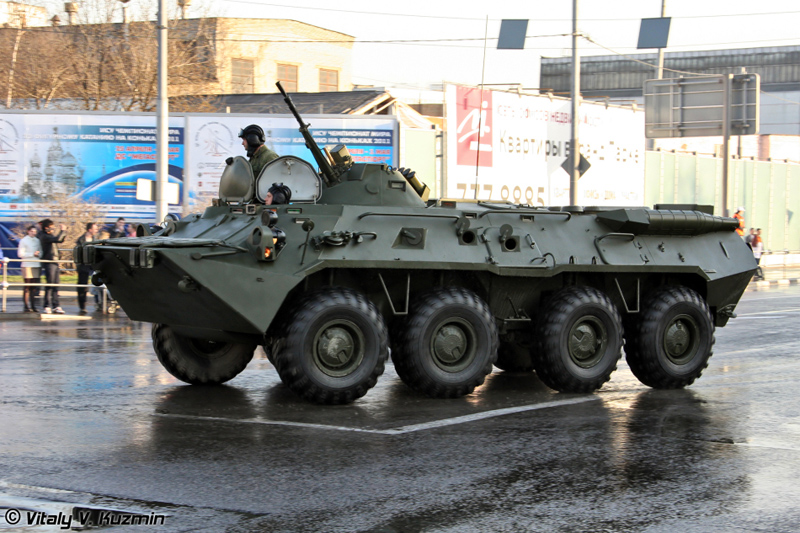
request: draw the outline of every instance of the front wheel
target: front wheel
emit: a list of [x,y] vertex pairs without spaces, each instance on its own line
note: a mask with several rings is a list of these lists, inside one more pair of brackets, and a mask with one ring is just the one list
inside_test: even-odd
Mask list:
[[359,292],[343,289],[326,289],[309,295],[298,304],[289,320],[285,322],[288,328],[284,337],[273,344],[273,354],[274,364],[282,381],[295,393],[312,402],[324,404],[342,404],[349,403],[365,395],[376,383],[379,376],[383,373],[388,353],[387,329],[378,309]]
[[631,329],[627,334],[626,359],[634,375],[645,385],[659,389],[671,389],[682,388],[693,383],[707,366],[712,353],[715,328],[707,305],[700,295],[687,287],[666,287],[658,290],[644,300],[641,312],[635,320]]
[[622,328],[620,315],[613,303],[605,293],[590,287],[568,287],[555,294],[541,312],[535,337],[538,345],[534,364],[537,375],[548,387],[561,392],[591,392],[603,386],[610,378],[621,355],[622,339]]
[[170,374],[184,382],[192,384],[218,384],[226,382],[242,372],[252,358],[257,344],[247,344],[220,342],[192,338],[178,334],[169,326],[162,324],[153,324],[152,336],[155,353],[162,365]]

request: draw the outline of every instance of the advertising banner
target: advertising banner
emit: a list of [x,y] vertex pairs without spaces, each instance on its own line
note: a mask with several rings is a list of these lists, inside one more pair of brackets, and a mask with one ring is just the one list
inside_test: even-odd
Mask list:
[[[62,194],[96,202],[108,221],[120,216],[132,219],[153,219],[155,203],[135,200],[136,184],[138,178],[156,180],[156,119],[155,115],[87,114],[13,113],[0,113],[0,219],[9,220],[35,218],[55,195]],[[265,129],[267,146],[281,155],[295,155],[317,165],[298,130],[299,125],[291,115],[250,116],[244,115],[190,115],[169,117],[169,180],[181,187],[181,199],[188,195],[190,206],[196,199],[216,197],[226,157],[246,154],[237,135],[242,127],[255,123]],[[397,164],[398,121],[394,116],[369,117],[353,116],[304,116],[312,125],[311,133],[321,147],[346,144],[355,162]],[[170,205],[170,212],[181,212],[182,205]]]
[[[569,155],[571,115],[570,100],[496,91],[448,84],[446,92],[447,146],[447,178],[444,197],[514,202],[535,205],[569,205],[569,176],[562,166]],[[583,102],[580,108],[579,136],[582,154],[591,167],[579,179],[578,201],[580,205],[642,205],[644,196],[644,112]]]
[[[154,116],[134,115],[64,115],[34,113],[34,114],[0,114],[0,218],[24,218],[36,212],[56,195],[63,194],[95,202],[108,217],[151,217],[155,210],[154,203],[135,200],[137,178],[155,180],[156,158],[156,132]],[[177,117],[170,120],[169,137],[169,182],[181,184],[183,179],[184,153],[184,138],[183,118]]]
[[[272,115],[266,116],[227,115],[223,116],[187,115],[187,127],[189,191],[191,200],[217,196],[219,182],[227,157],[246,154],[238,134],[240,130],[250,124],[257,124],[264,129],[267,146],[281,156],[292,155],[308,161],[314,168],[318,167],[299,130],[299,125],[293,116]],[[371,117],[349,116],[341,118],[314,116],[303,117],[311,126],[311,133],[320,148],[342,144],[346,145],[355,162],[396,164],[396,151],[397,121],[395,117]]]

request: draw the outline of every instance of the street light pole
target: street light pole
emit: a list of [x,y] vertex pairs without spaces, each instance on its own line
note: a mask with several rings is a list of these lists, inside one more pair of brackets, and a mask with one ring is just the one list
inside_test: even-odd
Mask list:
[[168,212],[167,193],[169,154],[168,150],[169,146],[167,77],[167,54],[168,48],[167,31],[167,9],[164,0],[159,0],[159,5],[157,26],[158,42],[158,78],[156,150],[157,154],[156,175],[156,223],[163,221]]
[[570,173],[570,205],[577,205],[579,171],[580,157],[580,148],[578,136],[580,88],[580,59],[578,49],[578,0],[573,0],[573,20],[572,43],[572,76],[571,99],[571,130],[569,163]]
[[[658,60],[657,79],[663,79],[664,59],[664,48],[658,48]],[[662,0],[661,15],[661,19],[665,18],[666,14],[666,0]]]

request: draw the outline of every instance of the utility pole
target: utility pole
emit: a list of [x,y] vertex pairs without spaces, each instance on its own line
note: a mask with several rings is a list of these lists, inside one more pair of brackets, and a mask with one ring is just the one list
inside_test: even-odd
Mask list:
[[158,79],[156,153],[157,151],[156,178],[156,218],[155,222],[159,223],[163,221],[168,212],[167,193],[169,154],[168,100],[167,87],[167,61],[168,41],[167,10],[165,0],[159,0],[159,5],[157,26],[158,42]]
[[[658,48],[658,60],[657,79],[663,79],[664,59],[664,48]],[[661,19],[665,18],[666,14],[666,0],[662,0],[661,15]]]
[[578,135],[579,115],[580,85],[580,59],[578,49],[578,0],[573,0],[573,20],[572,43],[572,77],[571,100],[571,132],[569,161],[570,173],[570,205],[578,205],[577,194],[578,196],[578,180],[580,176],[579,170],[580,160],[580,148]]

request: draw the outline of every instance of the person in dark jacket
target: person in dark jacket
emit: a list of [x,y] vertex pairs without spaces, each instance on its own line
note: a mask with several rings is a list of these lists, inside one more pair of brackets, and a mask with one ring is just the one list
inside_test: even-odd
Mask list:
[[116,222],[115,226],[109,231],[109,238],[114,238],[127,237],[128,235],[124,217],[119,217]]
[[[86,294],[88,289],[80,285],[87,285],[90,277],[92,273],[92,269],[90,265],[80,264],[77,267],[78,278],[77,283],[79,286],[77,290],[79,309],[80,307],[79,315],[87,315],[86,304]],[[82,245],[94,241],[98,232],[98,228],[97,224],[93,222],[86,223],[86,230],[84,234],[76,240],[78,245]],[[95,303],[98,308],[99,306],[98,296],[95,293]]]
[[[41,259],[46,261],[59,260],[59,255],[58,244],[63,243],[66,237],[66,226],[60,223],[58,235],[55,232],[55,223],[50,219],[45,219],[41,223],[42,230],[38,236],[42,246]],[[59,295],[57,286],[48,286],[45,288],[44,305],[44,313],[48,313],[65,314],[59,304]],[[60,283],[60,265],[57,263],[41,263],[45,274],[46,283],[56,285]]]

